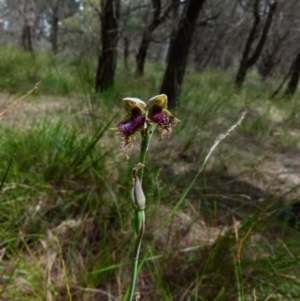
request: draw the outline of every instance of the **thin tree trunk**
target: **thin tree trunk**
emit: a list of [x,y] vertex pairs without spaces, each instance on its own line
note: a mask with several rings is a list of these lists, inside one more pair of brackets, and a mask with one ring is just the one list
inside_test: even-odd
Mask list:
[[165,68],[167,61],[168,53],[169,51],[170,39],[169,37],[163,46],[163,48],[161,60],[163,68]]
[[144,66],[147,52],[149,44],[150,44],[151,36],[152,32],[157,28],[160,23],[159,16],[160,18],[161,6],[161,0],[152,0],[153,12],[151,21],[144,31],[139,49],[138,53],[136,56],[136,75],[138,76],[142,76],[144,72]]
[[290,69],[287,74],[286,74],[284,78],[277,89],[270,95],[269,99],[271,99],[275,98],[280,91],[283,86],[289,77],[290,77],[291,71]]
[[138,76],[142,76],[144,73],[144,68],[147,52],[150,41],[151,33],[147,31],[145,31],[143,35],[141,44],[139,48],[138,54],[136,56],[136,75]]
[[59,24],[58,26],[59,18],[59,11],[60,1],[58,0],[53,9],[52,16],[51,25],[51,29],[50,40],[52,45],[52,49],[54,53],[57,53],[58,51],[58,34]]
[[98,65],[96,77],[96,81],[95,88],[96,92],[101,92],[108,89],[113,85],[117,59],[118,28],[118,23],[120,12],[120,0],[101,0],[102,11],[101,16],[102,34],[101,32],[102,40],[102,51],[98,58]]
[[35,16],[35,9],[34,2],[31,0],[27,0],[25,1],[24,10],[24,23],[22,33],[22,44],[24,49],[30,51],[33,55],[34,51],[33,42],[34,38],[34,34]]
[[297,55],[296,59],[292,67],[292,71],[290,79],[286,90],[284,94],[285,96],[292,97],[295,93],[296,92],[299,81],[300,75],[300,51]]
[[269,31],[272,21],[274,14],[275,14],[278,2],[276,0],[270,5],[268,15],[265,23],[263,28],[261,37],[251,57],[250,54],[251,48],[255,40],[260,22],[259,10],[259,6],[260,0],[256,0],[253,9],[254,21],[246,43],[243,53],[239,68],[235,80],[235,84],[237,88],[241,88],[245,80],[248,69],[254,65],[257,61],[262,51],[264,46],[267,39],[267,35]]
[[240,88],[242,86],[245,79],[248,68],[247,60],[251,50],[252,45],[255,39],[257,30],[260,23],[259,8],[259,0],[255,0],[254,6],[253,9],[254,21],[245,46],[240,64],[236,77],[235,81],[236,87]]
[[23,26],[22,35],[22,45],[24,49],[30,51],[32,53],[34,52],[33,45],[33,31],[31,26],[25,25]]
[[130,41],[128,37],[129,36],[125,36],[123,37],[124,45],[124,50],[123,54],[124,62],[124,67],[127,72],[128,69],[128,65],[129,49]]
[[162,24],[167,18],[171,11],[176,11],[180,4],[180,2],[176,1],[173,0],[171,4],[167,7],[163,14],[160,17],[161,11],[161,0],[152,0],[153,12],[151,21],[144,31],[138,53],[136,56],[136,75],[141,77],[144,73],[144,67],[147,53],[149,45],[151,41],[151,36],[158,26]]
[[189,50],[192,39],[193,34],[196,26],[196,22],[205,0],[187,0],[185,7],[183,11],[177,29],[176,27],[171,35],[172,39],[170,45],[168,56],[168,61],[161,88],[159,93],[163,93],[167,95],[169,100],[169,106],[172,108],[178,108],[181,88],[185,72]]

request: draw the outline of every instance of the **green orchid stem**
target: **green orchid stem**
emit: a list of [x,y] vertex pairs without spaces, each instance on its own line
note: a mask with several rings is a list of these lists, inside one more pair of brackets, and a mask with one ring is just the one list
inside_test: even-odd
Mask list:
[[[139,162],[145,165],[145,162],[149,147],[150,142],[152,137],[155,130],[155,126],[153,125],[151,125],[141,132],[142,136],[142,140],[140,152],[140,158]],[[140,180],[141,184],[142,183],[144,172],[144,168],[141,168],[138,172],[138,176]]]
[[132,301],[134,296],[135,290],[136,282],[138,271],[138,261],[142,240],[142,239],[145,229],[145,214],[144,210],[140,211],[136,211],[136,224],[139,228],[139,230],[137,236],[135,240],[134,255],[132,265],[131,283],[130,284],[129,297],[128,301]]
[[[135,238],[134,254],[132,264],[132,272],[130,285],[129,290],[129,296],[128,301],[132,301],[134,296],[137,276],[138,272],[138,262],[141,245],[145,229],[145,214],[144,210],[137,209],[136,207],[135,212],[134,234]],[[154,132],[156,126],[150,125],[140,133],[142,133],[142,140],[140,152],[140,163],[144,165],[148,151],[150,142]],[[138,170],[138,177],[141,183],[142,183],[144,172],[144,167]]]

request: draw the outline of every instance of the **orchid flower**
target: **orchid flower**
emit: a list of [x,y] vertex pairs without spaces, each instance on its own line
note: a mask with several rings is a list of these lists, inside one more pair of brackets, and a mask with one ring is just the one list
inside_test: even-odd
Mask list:
[[137,132],[141,131],[152,125],[156,126],[161,133],[161,138],[171,137],[170,136],[173,128],[179,120],[171,113],[167,109],[167,97],[165,94],[161,94],[154,97],[149,100],[147,106],[145,102],[137,98],[127,97],[123,99],[127,113],[124,119],[118,124],[117,128],[121,138],[122,144],[121,149],[127,156],[132,144],[132,140]]

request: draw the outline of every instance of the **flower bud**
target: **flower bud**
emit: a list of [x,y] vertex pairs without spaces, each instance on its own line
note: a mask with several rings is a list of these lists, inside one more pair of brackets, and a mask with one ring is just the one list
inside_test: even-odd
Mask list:
[[144,210],[145,208],[146,203],[146,199],[143,191],[141,183],[137,175],[137,171],[141,168],[145,167],[144,166],[143,164],[139,163],[133,170],[132,174],[133,178],[133,196],[134,206],[139,210]]

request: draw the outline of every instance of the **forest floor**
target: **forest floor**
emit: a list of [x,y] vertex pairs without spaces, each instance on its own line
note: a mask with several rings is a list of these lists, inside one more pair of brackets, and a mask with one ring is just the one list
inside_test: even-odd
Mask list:
[[[288,194],[288,198],[298,198],[300,191],[294,188],[300,186],[300,162],[299,158],[300,146],[300,130],[286,122],[287,115],[273,107],[269,116],[268,124],[263,137],[254,137],[250,133],[238,131],[222,143],[222,151],[218,151],[217,158],[212,158],[210,163],[206,170],[210,172],[224,170],[228,176],[247,183],[267,194],[275,194],[280,196]],[[60,115],[70,118],[70,111],[76,110],[76,104],[70,102],[69,98],[61,97],[44,96],[37,98],[33,97],[30,101],[21,101],[16,108],[9,112],[2,126],[29,128],[36,122],[53,119]],[[197,143],[193,142],[194,147],[186,151],[171,140],[162,143],[156,139],[153,152],[158,152],[161,162],[168,167],[168,172],[172,171],[173,175],[183,174],[192,170],[196,171],[204,157],[199,156],[199,149]],[[198,133],[195,140],[215,135],[215,138],[227,129],[223,127],[224,119],[214,121],[210,132]],[[254,123],[263,118],[258,110],[248,107],[245,120],[247,124]],[[11,102],[12,96],[2,95],[0,99],[0,112]],[[115,143],[117,149],[119,141],[107,139],[107,144]],[[168,149],[167,153],[161,152],[160,144],[165,144],[161,147]],[[169,163],[170,158],[177,158],[176,162]],[[83,108],[80,113],[85,114]],[[121,110],[117,116],[121,116]],[[215,129],[219,128],[219,134]],[[116,117],[114,123],[118,122]],[[88,107],[85,112],[88,114]]]
[[[288,279],[295,283],[300,282],[291,267],[297,260],[299,245],[289,245],[289,238],[297,234],[291,230],[279,231],[277,221],[280,211],[299,198],[300,190],[300,140],[299,119],[295,105],[284,106],[253,97],[236,105],[236,98],[227,102],[228,97],[218,100],[219,95],[205,94],[200,102],[196,95],[184,95],[182,106],[176,115],[181,121],[174,129],[170,139],[160,140],[158,134],[153,138],[146,168],[145,190],[148,197],[146,243],[148,250],[142,259],[146,268],[139,276],[140,289],[144,300],[183,300],[199,286],[205,300],[231,300],[239,290],[231,288],[232,281],[243,284],[248,298],[255,287],[258,300],[292,300],[285,291]],[[1,123],[2,138],[8,133],[2,144],[4,162],[8,164],[6,143],[19,132],[18,139],[27,132],[32,132],[27,141],[14,145],[17,165],[11,168],[3,186],[4,200],[23,200],[27,205],[15,213],[18,223],[12,220],[3,233],[3,245],[0,256],[4,272],[0,278],[1,300],[20,300],[18,294],[25,294],[24,300],[121,300],[118,296],[124,294],[128,280],[128,267],[122,268],[129,258],[131,229],[126,217],[130,211],[125,205],[132,167],[137,163],[138,136],[129,160],[119,152],[120,143],[111,129],[124,117],[124,110],[120,100],[114,100],[114,106],[100,105],[97,109],[79,97],[32,96],[17,105]],[[89,141],[84,140],[98,131],[94,124],[109,122],[109,126],[102,135],[82,172],[85,177],[77,176],[76,169],[68,171],[69,165],[74,162],[81,146]],[[236,280],[236,261],[232,259],[232,265],[220,264],[228,247],[220,237],[227,237],[232,249],[228,254],[232,254],[239,243],[246,245],[242,273],[245,280]],[[247,113],[241,126],[220,144],[208,163],[204,173],[198,174],[202,162],[217,137],[235,123],[244,109]],[[42,143],[36,148],[29,145],[39,143],[37,135],[45,135],[45,139],[53,139],[51,128],[57,127],[57,122],[63,126],[56,128],[55,135],[62,135],[63,141],[57,136],[53,150]],[[0,112],[15,98],[8,95],[0,96]],[[282,250],[286,250],[292,261],[279,266]],[[41,152],[41,168],[37,158],[33,156],[28,167],[22,160],[35,154]],[[15,188],[21,184],[16,181],[22,181],[26,191],[31,191],[28,198]],[[180,201],[185,189],[196,179],[184,201]],[[269,281],[270,291],[260,287],[265,278]],[[73,155],[70,145],[75,149],[75,159],[64,162],[69,154]],[[78,137],[68,145],[62,144],[71,137],[73,132]],[[39,277],[43,277],[45,292],[37,285]],[[56,146],[67,154],[56,158]],[[211,267],[200,265],[199,256],[206,262],[211,262]],[[99,158],[106,158],[102,166],[94,166]],[[227,290],[222,299],[217,299],[223,287]],[[153,258],[165,255],[160,265]],[[100,221],[94,221],[95,212],[99,213]],[[276,270],[276,281],[272,272],[261,270]],[[101,200],[102,205],[96,206],[94,200]],[[178,276],[182,273],[187,276],[184,281]],[[10,246],[9,240],[17,241],[14,246]],[[208,285],[212,281],[217,281],[215,287]],[[76,148],[77,139],[83,139]],[[87,205],[82,205],[83,199],[87,199]],[[126,242],[129,248],[121,248]],[[171,220],[164,224],[169,215]],[[284,281],[281,286],[277,281]],[[89,169],[85,175],[87,165]]]
[[[300,146],[300,130],[286,122],[287,115],[274,106],[270,108],[269,119],[263,121],[268,123],[267,128],[263,129],[263,135],[254,136],[247,131],[237,131],[222,143],[220,149],[211,160],[205,172],[212,178],[211,182],[207,179],[206,188],[213,196],[213,191],[219,190],[219,193],[239,194],[246,198],[262,202],[266,197],[275,196],[282,201],[286,201],[299,198],[300,192],[300,162],[299,158]],[[216,137],[227,130],[224,125],[229,123],[223,120],[227,117],[222,117],[212,123],[210,130],[201,133],[197,133],[192,142],[193,146],[186,150],[183,146],[191,141],[174,142],[172,139],[162,142],[158,139],[154,139],[152,147],[162,165],[162,177],[176,178],[174,182],[181,183],[182,187],[192,180],[202,162],[208,148],[200,149],[197,140],[207,139],[209,137]],[[15,128],[29,129],[35,123],[45,119],[49,122],[59,116],[67,117],[66,122],[72,121],[72,111],[77,110],[77,105],[71,102],[69,98],[43,96],[38,98],[33,97],[30,101],[23,101],[9,113],[3,125]],[[245,120],[246,126],[255,122],[262,123],[261,119],[265,118],[259,111],[253,108],[248,108]],[[5,108],[11,97],[3,94],[0,99],[0,108]],[[115,150],[120,142],[110,138],[105,140],[108,145],[115,144]],[[89,114],[89,108],[81,108],[81,112],[77,114]],[[119,120],[115,119],[113,123],[117,124]],[[116,116],[121,116],[122,109]],[[218,177],[218,185],[215,181],[216,176]],[[119,110],[113,110],[115,114]],[[162,149],[167,149],[166,153]],[[200,189],[195,186],[195,190]],[[174,132],[176,136],[176,127]]]

